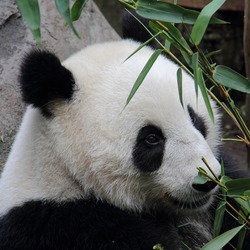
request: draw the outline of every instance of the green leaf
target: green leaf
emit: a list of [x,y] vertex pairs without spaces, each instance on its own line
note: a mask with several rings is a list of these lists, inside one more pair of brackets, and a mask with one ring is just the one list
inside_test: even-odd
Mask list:
[[[207,59],[210,58],[215,55],[220,53],[221,51],[222,50],[217,50],[215,51],[210,52],[206,54],[205,55],[205,56]],[[215,63],[215,65],[216,65],[216,64]]]
[[244,193],[244,195],[248,196],[250,199],[250,190],[246,190]]
[[213,229],[213,236],[216,237],[220,234],[221,227],[223,222],[225,210],[226,208],[226,201],[222,200],[219,204],[216,210],[215,219]]
[[157,24],[151,21],[149,23],[150,28],[156,32],[159,32],[157,33],[161,32],[163,37],[176,47],[179,50],[181,50],[181,48],[178,43],[177,44],[173,38],[172,38],[170,34],[166,32]]
[[[165,22],[180,23],[194,24],[199,14],[199,12],[197,11],[186,9],[180,6],[174,4],[161,1],[153,0],[138,0],[136,3],[136,12],[141,16],[148,19],[161,21]],[[227,23],[219,19],[215,18],[212,17],[210,22],[213,23],[222,24]]]
[[191,62],[191,56],[189,56],[193,53],[192,50],[189,45],[186,41],[184,37],[182,35],[180,31],[171,23],[163,23],[163,24],[168,30],[174,42],[172,42],[175,47],[180,51],[183,57],[188,64],[189,66]]
[[250,189],[250,178],[239,178],[241,179],[237,179],[231,180],[226,182],[225,185],[226,186],[228,195],[236,195],[240,196],[244,195],[244,192]]
[[237,250],[241,250],[243,247],[246,234],[247,230],[248,229],[244,228],[239,232],[237,246]]
[[192,51],[189,45],[186,41],[184,37],[182,35],[180,31],[171,23],[163,23],[164,25],[168,30],[171,35],[180,46],[184,49],[185,49],[185,51],[191,54],[192,52]]
[[84,9],[85,6],[88,0],[76,0],[73,5],[71,9],[71,19],[73,22],[79,19],[83,9]]
[[63,17],[65,21],[73,31],[76,36],[80,39],[80,37],[75,28],[74,27],[71,17],[70,12],[69,0],[55,0],[56,7],[61,16]]
[[192,52],[192,51],[187,43],[183,37],[181,39],[181,34],[172,24],[164,23],[164,24],[166,27],[172,25],[173,29],[169,30],[169,32],[164,31],[157,23],[153,22],[150,21],[149,24],[152,29],[157,32],[162,32],[161,35],[174,46],[180,51],[183,57],[188,64],[189,65],[191,61],[191,58],[189,54],[193,53]]
[[223,159],[221,159],[221,176],[223,177],[225,174],[224,163]]
[[180,67],[177,71],[177,81],[178,87],[179,99],[182,106],[184,108],[183,104],[183,100],[182,87],[182,70]]
[[203,174],[200,172],[198,172],[198,175],[194,177],[192,184],[205,184],[208,180],[209,182],[209,178],[208,178]]
[[204,35],[211,18],[214,13],[224,4],[225,0],[214,0],[211,2],[203,8],[198,17],[195,23],[191,33],[191,41],[193,41],[195,45],[198,45],[200,42],[203,36]]
[[198,87],[199,83],[198,78],[198,62],[199,64],[198,59],[198,52],[197,52],[193,54],[192,57],[192,65],[194,76],[195,90],[196,96],[196,100],[198,97]]
[[161,32],[157,33],[157,34],[153,36],[142,44],[131,54],[123,61],[125,62],[126,61],[134,55],[140,50],[144,47],[150,42],[157,37],[160,33]]
[[171,47],[171,42],[166,39],[165,38],[164,48],[165,46],[166,50],[170,51]]
[[243,225],[236,227],[218,236],[210,241],[199,250],[211,250],[211,249],[215,250],[219,250],[225,246],[240,230],[245,226]]
[[164,248],[160,245],[162,244],[157,244],[153,246],[153,250],[164,250]]
[[232,180],[230,177],[223,175],[222,176],[220,179],[220,183],[224,184],[229,181]]
[[219,66],[216,66],[214,71],[213,74],[213,78],[219,83],[227,87],[246,93],[250,93],[250,81],[246,78],[237,72],[233,70],[232,69],[222,65],[217,65]]
[[244,196],[241,198],[234,198],[234,199],[241,207],[246,213],[250,214],[250,199],[246,199]]
[[210,101],[206,87],[202,72],[203,71],[199,68],[198,67],[197,80],[199,85],[203,98],[204,101],[209,115],[212,122],[214,122],[214,116]]
[[40,12],[38,0],[17,0],[17,4],[19,8],[23,18],[28,27],[31,31],[36,41],[39,45],[41,45],[41,41],[40,24]]
[[131,100],[134,95],[138,89],[145,78],[149,71],[160,54],[161,54],[162,51],[163,50],[159,49],[155,51],[149,59],[139,75],[128,97],[126,103],[125,108]]

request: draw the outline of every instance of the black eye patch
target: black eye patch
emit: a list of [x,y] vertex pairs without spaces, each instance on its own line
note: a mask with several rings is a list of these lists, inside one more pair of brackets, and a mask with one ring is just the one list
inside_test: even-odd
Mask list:
[[200,132],[204,137],[205,139],[207,135],[207,128],[204,121],[202,117],[201,117],[196,113],[195,112],[192,107],[188,105],[188,109],[189,115],[195,128],[200,131]]
[[132,156],[134,165],[139,169],[144,172],[152,172],[157,170],[161,167],[164,152],[165,144],[165,140],[164,136],[162,132],[158,127],[152,125],[148,125],[146,126],[141,128],[137,136],[136,142],[134,147]]

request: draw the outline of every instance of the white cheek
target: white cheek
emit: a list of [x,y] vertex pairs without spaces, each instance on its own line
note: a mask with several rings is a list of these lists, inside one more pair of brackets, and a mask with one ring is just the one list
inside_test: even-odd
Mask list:
[[202,160],[202,157],[204,157],[211,167],[214,173],[218,176],[220,175],[221,168],[219,163],[213,154],[210,148],[204,139],[201,136],[200,139],[192,142],[180,142],[182,141],[166,144],[165,152],[162,165],[157,175],[158,182],[161,183],[167,195],[180,200],[187,200],[198,194],[192,187],[192,185],[194,178],[198,173],[197,167],[200,167],[204,169],[211,175],[212,175],[207,167]]

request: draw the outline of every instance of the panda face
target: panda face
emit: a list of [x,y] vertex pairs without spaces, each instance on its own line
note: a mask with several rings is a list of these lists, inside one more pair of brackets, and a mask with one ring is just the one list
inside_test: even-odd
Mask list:
[[[64,64],[73,74],[77,87],[72,101],[63,111],[60,105],[54,109],[55,117],[49,130],[54,134],[58,152],[63,157],[68,154],[66,165],[72,173],[82,185],[87,193],[125,209],[141,210],[155,205],[185,208],[201,207],[211,201],[211,195],[215,189],[204,192],[198,191],[192,186],[193,179],[198,174],[197,166],[207,169],[201,159],[203,157],[208,161],[216,174],[220,176],[220,166],[216,158],[218,151],[218,111],[214,109],[216,120],[214,125],[210,120],[201,96],[196,100],[193,80],[184,73],[184,108],[180,105],[176,80],[176,72],[178,67],[164,57],[160,57],[127,107],[123,110],[127,98],[132,86],[145,63],[152,53],[147,47],[125,62],[126,57],[136,49],[138,45],[129,41],[92,47],[68,59]],[[72,146],[66,152],[67,145]],[[117,54],[112,53],[113,49]]]
[[[52,163],[57,166],[54,175],[61,171],[66,171],[67,177],[77,184],[79,192],[83,198],[94,197],[126,210],[141,211],[162,208],[169,208],[175,211],[206,207],[212,200],[212,195],[216,189],[199,190],[192,185],[194,177],[198,174],[197,166],[207,169],[201,159],[203,157],[207,160],[216,174],[220,176],[220,165],[216,159],[218,155],[219,135],[219,116],[213,102],[215,117],[215,124],[210,121],[201,95],[196,99],[193,80],[183,71],[183,92],[184,108],[180,104],[176,79],[177,66],[163,56],[160,56],[131,101],[124,110],[126,100],[135,81],[146,62],[153,52],[150,48],[144,48],[129,59],[124,61],[140,45],[131,41],[123,41],[91,46],[70,57],[60,66],[58,61],[51,63],[51,56],[41,53],[40,58],[48,67],[50,78],[46,78],[46,70],[39,74],[43,78],[40,86],[36,89],[32,86],[25,86],[36,73],[36,69],[30,73],[29,61],[34,66],[34,60],[30,56],[24,65],[21,80],[24,98],[26,102],[33,105],[42,118],[40,136],[47,147],[40,147],[38,157],[42,155],[44,149],[44,158],[48,157],[48,151],[44,148],[49,148],[49,153],[56,160]],[[68,184],[67,192],[61,191],[61,199],[68,199],[70,195],[70,189]],[[49,160],[45,160],[44,165],[49,164]],[[32,153],[37,154],[35,149]],[[37,70],[41,70],[40,65]]]

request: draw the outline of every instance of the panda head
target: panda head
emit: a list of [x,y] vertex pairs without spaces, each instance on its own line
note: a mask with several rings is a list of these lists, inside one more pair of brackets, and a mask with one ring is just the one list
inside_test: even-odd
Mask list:
[[[202,161],[203,156],[213,168],[214,173],[220,176],[220,166],[217,160],[219,141],[219,116],[213,102],[215,118],[214,124],[210,119],[200,93],[197,100],[194,88],[194,81],[183,71],[183,96],[184,106],[180,105],[176,76],[178,66],[163,56],[159,57],[129,104],[123,109],[131,89],[143,67],[153,52],[150,48],[145,47],[125,61],[128,56],[138,48],[139,44],[131,41],[123,41],[91,46],[75,54],[61,64],[58,58],[49,52],[35,51],[29,54],[25,59],[21,69],[20,83],[24,101],[32,106],[32,110],[40,117],[40,124],[43,140],[37,157],[41,157],[44,145],[49,145],[53,154],[61,168],[66,168],[69,175],[75,182],[79,183],[83,198],[95,198],[109,203],[123,209],[135,211],[142,211],[165,208],[175,211],[206,207],[212,200],[212,196],[216,189],[211,185],[193,185],[193,181],[198,172],[196,168],[198,166],[208,170]],[[50,164],[46,161],[39,164]],[[37,154],[35,149],[32,154]]]

